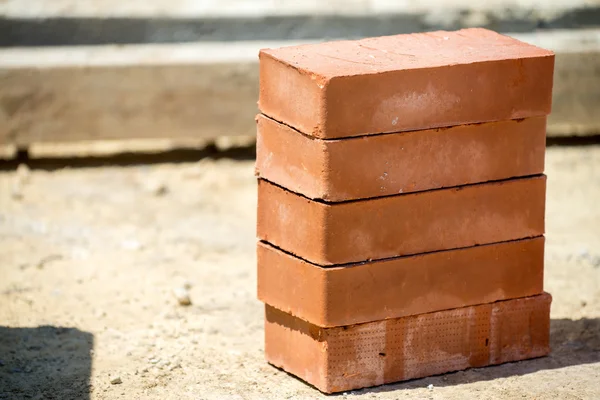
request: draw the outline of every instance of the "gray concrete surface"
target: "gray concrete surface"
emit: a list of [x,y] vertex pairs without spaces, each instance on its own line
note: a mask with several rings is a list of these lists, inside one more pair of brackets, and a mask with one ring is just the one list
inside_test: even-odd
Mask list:
[[[77,168],[59,162],[46,169],[0,171],[0,376],[0,399],[40,398],[106,400],[125,399],[197,400],[202,399],[332,399],[266,363],[263,354],[263,307],[256,299],[256,262],[255,253],[256,189],[253,160],[205,159],[199,162],[96,167],[83,163]],[[600,398],[600,206],[600,146],[548,148],[546,163],[548,178],[546,264],[543,287],[554,296],[551,312],[551,355],[540,359],[466,371],[356,391],[333,398],[354,399],[512,399],[567,400]],[[192,306],[180,307],[172,290],[188,283]],[[110,384],[115,375],[121,378],[122,384]]]
[[4,16],[0,21],[0,46],[90,45],[96,44],[169,43],[196,41],[291,40],[326,39],[368,37],[444,29],[453,30],[465,27],[479,26],[502,32],[531,32],[541,29],[576,29],[600,27],[600,0],[510,1],[497,0],[481,2],[458,0],[391,1],[387,0],[319,1],[175,1],[116,2],[112,0],[98,1],[50,1],[46,0],[24,1],[9,0],[0,4],[0,11]]
[[471,0],[318,0],[293,1],[253,0],[136,0],[124,2],[119,0],[94,0],[90,1],[70,0],[4,0],[0,5],[0,13],[12,18],[19,17],[43,18],[60,16],[71,17],[92,17],[96,18],[117,17],[169,17],[173,18],[188,17],[287,15],[309,14],[320,15],[358,15],[368,13],[380,14],[429,12],[434,13],[438,10],[456,9],[495,10],[499,13],[511,13],[506,10],[525,10],[536,9],[544,15],[559,14],[565,10],[600,6],[599,0],[488,0],[484,2],[475,2]]

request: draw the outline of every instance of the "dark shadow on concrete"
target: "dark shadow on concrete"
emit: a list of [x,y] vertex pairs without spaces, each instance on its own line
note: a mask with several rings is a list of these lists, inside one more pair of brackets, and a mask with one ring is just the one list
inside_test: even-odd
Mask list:
[[[235,147],[224,150],[217,148],[214,144],[201,148],[183,148],[157,152],[125,152],[108,155],[76,157],[53,157],[31,158],[27,149],[20,149],[12,160],[0,160],[0,171],[14,170],[22,163],[27,164],[31,169],[54,170],[65,168],[87,168],[109,166],[129,166],[168,163],[180,163],[195,162],[205,159],[228,159],[244,161],[251,161],[256,159],[256,143],[248,146]],[[563,146],[581,146],[600,145],[600,135],[591,135],[589,136],[578,136],[548,137],[546,143],[548,147]]]
[[91,352],[94,338],[92,334],[73,328],[42,326],[34,328],[15,328],[0,326],[0,399],[17,399],[32,398],[55,399],[90,399]]
[[249,146],[235,147],[225,150],[220,150],[214,145],[196,149],[177,149],[155,153],[133,152],[127,152],[104,156],[66,157],[38,158],[30,158],[27,150],[20,150],[15,158],[10,160],[0,160],[0,171],[15,170],[21,163],[26,164],[32,169],[39,169],[51,171],[66,168],[87,168],[109,166],[128,166],[167,163],[178,163],[195,162],[205,159],[255,160],[256,154],[256,146],[254,144]]
[[[203,41],[286,40],[301,40],[355,38],[439,30],[455,30],[468,26],[474,10],[464,9],[453,11],[443,23],[426,13],[403,13],[380,15],[351,16],[337,15],[293,15],[254,17],[202,18],[71,18],[57,17],[38,19],[0,18],[0,47],[74,45],[163,43]],[[480,26],[500,32],[529,32],[542,29],[574,29],[600,26],[600,7],[561,10],[554,18],[542,18],[536,9],[505,10],[505,12],[488,11],[476,17],[486,22]]]
[[[179,163],[196,162],[206,158],[211,159],[228,159],[246,161],[256,160],[256,147],[255,143],[248,146],[235,147],[224,150],[217,148],[214,144],[201,148],[181,148],[158,152],[125,152],[108,155],[76,157],[69,156],[65,157],[53,157],[31,158],[27,149],[20,149],[12,160],[0,160],[0,171],[14,170],[22,163],[27,164],[31,169],[54,170],[65,168],[87,168],[109,166],[129,166],[166,163]],[[565,146],[583,146],[600,145],[600,135],[591,135],[589,136],[576,136],[548,137],[546,143],[548,147]]]
[[600,145],[600,134],[594,134],[596,135],[580,136],[574,136],[552,137],[548,137],[546,142],[547,146],[579,146]]
[[530,374],[538,371],[556,369],[577,365],[595,363],[600,363],[600,318],[585,318],[580,320],[560,319],[552,319],[551,324],[551,352],[549,356],[540,358],[481,368],[477,368],[399,383],[352,391],[352,393],[373,393],[408,390],[416,388],[423,388],[433,383],[434,387],[454,386],[477,381],[484,381]]

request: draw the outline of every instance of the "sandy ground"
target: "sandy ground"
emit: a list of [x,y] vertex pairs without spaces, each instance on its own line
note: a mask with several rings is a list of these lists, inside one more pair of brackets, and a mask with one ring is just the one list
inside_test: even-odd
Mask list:
[[[193,163],[165,163],[139,166],[20,170],[0,171],[0,398],[109,399],[251,399],[318,398],[324,396],[308,385],[263,362],[263,306],[254,298],[256,285],[254,243],[256,192],[252,161],[206,160]],[[481,369],[475,369],[397,384],[350,392],[341,396],[389,399],[410,398],[453,399],[477,398],[600,399],[600,146],[549,148],[547,162],[549,179],[547,213],[546,290],[554,295],[552,310],[552,355],[546,358]],[[172,289],[189,285],[193,305],[179,306]],[[122,383],[110,384],[118,376]]]

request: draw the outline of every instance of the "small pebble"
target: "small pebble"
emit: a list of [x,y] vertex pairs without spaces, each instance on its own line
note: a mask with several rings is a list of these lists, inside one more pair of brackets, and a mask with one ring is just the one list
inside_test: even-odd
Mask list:
[[433,384],[430,384],[426,387],[428,388],[426,389],[433,390],[434,386]]
[[172,371],[179,368],[182,368],[180,363],[177,363],[173,365],[169,368],[169,371]]
[[590,254],[587,248],[581,248],[578,253],[578,256],[581,258],[585,259],[589,258]]
[[118,376],[116,376],[110,379],[110,383],[114,385],[116,384],[120,384],[122,383],[122,379]]
[[145,190],[151,194],[158,197],[158,196],[162,196],[168,193],[168,188],[165,183],[162,182],[158,180],[148,180],[145,184]]
[[192,304],[190,296],[188,290],[184,287],[178,287],[173,290],[173,294],[174,294],[179,304],[180,305],[184,306],[188,306]]

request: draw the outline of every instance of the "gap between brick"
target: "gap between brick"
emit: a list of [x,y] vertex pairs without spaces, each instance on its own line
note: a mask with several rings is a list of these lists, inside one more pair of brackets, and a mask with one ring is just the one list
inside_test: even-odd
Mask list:
[[355,267],[371,263],[391,261],[406,258],[433,254],[459,250],[465,250],[470,248],[503,244],[535,239],[545,237],[544,235],[540,235],[536,236],[530,236],[503,241],[481,244],[477,244],[470,246],[461,247],[439,250],[434,250],[426,252],[409,254],[378,259],[374,259],[363,261],[329,265],[320,265],[282,248],[265,240],[259,239],[259,242],[265,245],[281,252],[287,255],[301,260],[318,268],[329,269],[343,267],[341,268]]

